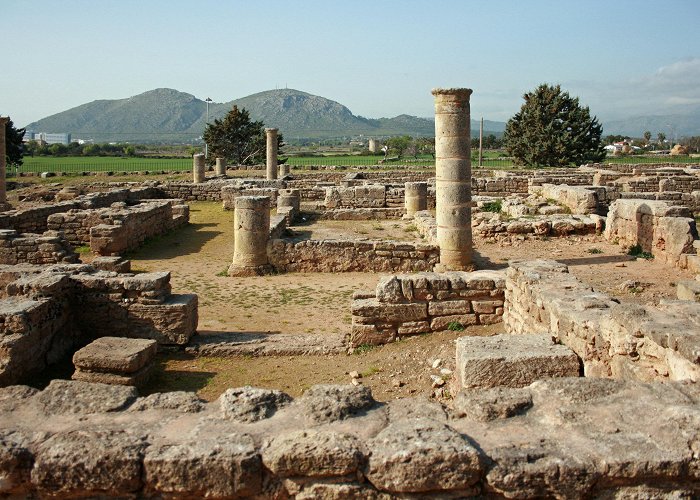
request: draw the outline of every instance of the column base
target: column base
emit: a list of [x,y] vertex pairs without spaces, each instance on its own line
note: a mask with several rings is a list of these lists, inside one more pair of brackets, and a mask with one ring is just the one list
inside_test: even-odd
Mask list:
[[233,264],[229,268],[227,272],[228,276],[239,277],[244,277],[261,276],[266,275],[273,274],[274,270],[272,266],[268,264],[259,266],[240,266]]
[[456,271],[464,271],[468,272],[475,271],[477,267],[473,263],[458,265],[452,265],[437,263],[434,267],[434,272],[438,272],[443,273],[441,272]]

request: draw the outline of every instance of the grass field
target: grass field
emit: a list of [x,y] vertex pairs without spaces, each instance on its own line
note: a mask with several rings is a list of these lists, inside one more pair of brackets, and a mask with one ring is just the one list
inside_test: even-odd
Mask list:
[[[76,174],[83,172],[178,172],[184,172],[192,170],[192,160],[188,158],[162,159],[130,157],[25,157],[23,165],[19,168],[19,172],[62,172]],[[424,167],[433,167],[436,161],[429,155],[405,158],[400,160],[390,159],[380,164],[381,156],[331,156],[311,157],[289,157],[287,162],[290,166],[301,168],[316,166],[339,166],[344,167],[380,165],[387,168]],[[605,163],[627,164],[642,163],[676,163],[681,164],[700,163],[700,159],[687,156],[623,156],[606,158]],[[489,151],[484,154],[482,166],[488,168],[507,168],[515,166],[511,159],[501,157],[498,152]],[[13,167],[8,167],[8,174],[12,176],[17,173]],[[472,161],[473,166],[477,167],[477,161],[474,157]]]

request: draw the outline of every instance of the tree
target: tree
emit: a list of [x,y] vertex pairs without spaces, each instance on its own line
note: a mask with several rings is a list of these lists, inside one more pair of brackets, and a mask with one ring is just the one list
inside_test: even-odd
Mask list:
[[563,92],[559,85],[553,86],[542,84],[532,92],[524,94],[525,103],[518,112],[507,123],[504,139],[506,149],[518,164],[533,166],[566,166],[601,161],[606,155],[601,141],[602,127],[596,117],[591,118],[589,108],[580,106],[578,98],[572,98],[567,92]]
[[385,144],[391,152],[395,154],[398,158],[402,157],[404,153],[408,151],[413,141],[410,136],[406,135],[406,136],[391,137],[385,141]]
[[[221,120],[215,119],[213,123],[207,125],[202,137],[208,146],[210,154],[210,161],[214,162],[216,157],[224,158],[231,164],[252,164],[264,162],[266,140],[263,121],[251,121],[247,110],[234,105],[231,111]],[[278,147],[282,145],[283,140],[282,135],[278,133]]]
[[666,139],[666,137],[665,133],[661,132],[660,131],[657,135],[657,141],[659,145],[663,146],[663,144]]
[[6,123],[5,130],[6,152],[6,164],[11,165],[18,166],[22,165],[23,161],[24,150],[23,139],[25,132],[25,128],[17,129],[15,128],[11,119]]
[[643,135],[645,142],[645,144],[649,144],[650,141],[652,136],[651,132],[647,130],[648,131],[645,131]]

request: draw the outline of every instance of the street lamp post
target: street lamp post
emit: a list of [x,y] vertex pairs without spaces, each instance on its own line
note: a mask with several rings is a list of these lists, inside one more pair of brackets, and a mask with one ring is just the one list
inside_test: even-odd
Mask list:
[[[207,97],[205,101],[206,103],[206,121],[205,128],[208,123],[209,119],[209,103],[212,102],[212,98]],[[205,158],[208,158],[208,145],[205,141]]]

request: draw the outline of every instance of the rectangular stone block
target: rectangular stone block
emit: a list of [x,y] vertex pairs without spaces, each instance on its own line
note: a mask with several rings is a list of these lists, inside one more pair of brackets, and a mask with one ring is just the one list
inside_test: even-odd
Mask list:
[[196,331],[198,320],[198,313],[197,309],[198,299],[196,294],[171,295],[166,302],[158,305],[131,304],[128,308],[127,329],[127,336],[133,338],[148,338],[157,340],[159,344],[172,344],[185,345]]
[[134,339],[114,337],[101,337],[76,352],[73,357],[73,362],[76,367],[89,371],[127,373],[134,373],[151,363],[157,353],[157,342],[150,339]]
[[579,359],[571,349],[553,342],[550,335],[508,335],[504,334],[491,337],[461,337],[457,342],[456,352],[458,383],[464,388],[487,388],[500,386],[515,387],[524,387],[539,379],[554,377],[578,377],[580,373]]
[[431,316],[441,316],[450,315],[467,314],[472,313],[469,300],[446,300],[444,301],[432,301],[428,303],[428,314]]
[[503,307],[503,301],[488,301],[485,300],[481,301],[472,301],[472,307],[475,313],[486,314],[493,314],[497,307]]
[[395,304],[381,303],[375,299],[363,299],[353,301],[352,306],[352,315],[379,318],[384,321],[393,322],[399,322],[423,320],[427,318],[427,304],[423,303],[415,303]]

